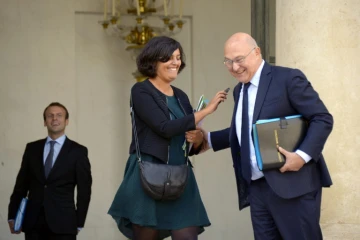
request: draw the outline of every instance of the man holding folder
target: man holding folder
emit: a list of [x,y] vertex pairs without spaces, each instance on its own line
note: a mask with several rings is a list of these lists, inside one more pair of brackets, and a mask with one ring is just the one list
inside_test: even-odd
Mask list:
[[[25,233],[25,240],[75,240],[77,234],[84,226],[90,200],[92,180],[89,160],[87,154],[87,148],[69,139],[65,134],[65,129],[68,124],[69,118],[69,114],[66,108],[61,104],[56,102],[50,104],[43,112],[44,124],[48,131],[48,137],[34,142],[28,143],[25,150],[20,170],[16,179],[15,187],[10,199],[8,217],[10,231],[13,233],[20,233],[14,229],[16,215],[22,199],[28,196],[28,200],[24,215],[23,225],[21,230]],[[77,196],[76,207],[74,200],[74,194],[75,186],[77,189]]]
[[[260,240],[281,239],[302,240],[309,239],[316,240],[323,239],[319,223],[322,187],[329,187],[332,182],[322,154],[323,148],[333,126],[333,118],[303,73],[299,70],[269,65],[262,58],[261,52],[254,39],[246,33],[236,33],[228,39],[225,45],[225,55],[224,64],[232,75],[239,81],[233,92],[235,104],[232,120],[230,128],[210,133],[205,133],[210,147],[216,151],[231,147],[238,193],[240,210],[250,205],[251,216],[255,238]],[[283,168],[264,171],[260,171],[257,164],[252,136],[252,126],[258,119],[265,119],[280,118],[294,115],[301,115],[308,121],[308,128],[303,141],[295,151],[279,147],[279,151],[287,158]]]

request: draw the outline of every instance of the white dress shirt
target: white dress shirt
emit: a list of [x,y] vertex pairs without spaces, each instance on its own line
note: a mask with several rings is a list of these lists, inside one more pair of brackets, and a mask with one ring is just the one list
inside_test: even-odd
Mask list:
[[[256,97],[260,80],[260,76],[264,65],[264,59],[261,64],[251,80],[250,85],[248,89],[248,104],[249,127],[248,125],[249,133],[250,151],[250,155],[251,163],[250,161],[252,175],[251,179],[254,180],[261,178],[263,175],[262,171],[260,171],[257,165],[255,151],[251,132],[252,130],[253,115],[254,111]],[[243,83],[239,96],[238,106],[236,112],[235,118],[236,130],[237,138],[241,147],[241,139],[242,117],[242,111],[243,93],[244,85]]]
[[[249,125],[248,130],[249,128],[250,155],[251,163],[251,169],[252,175],[251,179],[254,180],[258,179],[264,176],[262,171],[259,170],[256,159],[255,151],[253,143],[252,134],[251,135],[252,130],[253,116],[256,98],[257,93],[259,85],[261,73],[265,62],[264,63],[264,59],[256,72],[250,82],[251,83],[248,89],[248,102],[249,106],[248,107]],[[242,87],[239,95],[238,106],[236,112],[235,118],[236,132],[240,147],[241,145],[241,135],[242,117],[242,113],[243,91],[244,87]],[[307,154],[300,150],[296,150],[296,153],[307,163],[312,158]],[[209,131],[208,136],[208,143],[210,148],[212,148],[211,139],[211,135]]]
[[44,149],[43,157],[43,161],[44,165],[47,157],[50,151],[50,141],[55,141],[54,147],[54,151],[52,165],[53,166],[62,147],[65,141],[66,137],[66,135],[62,135],[62,136],[54,140],[49,137],[49,136],[47,137]]

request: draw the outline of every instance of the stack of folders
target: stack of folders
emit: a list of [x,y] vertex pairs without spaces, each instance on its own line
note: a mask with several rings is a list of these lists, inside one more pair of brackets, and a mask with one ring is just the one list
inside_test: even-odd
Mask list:
[[295,115],[282,118],[278,118],[263,120],[258,120],[253,126],[253,137],[256,157],[259,170],[264,171],[264,170],[277,169],[283,166],[286,159],[278,150],[279,146],[288,151],[295,151],[299,146],[305,137],[307,129],[307,121],[300,115]]
[[[195,110],[194,108],[194,112],[196,112],[202,110],[207,106],[208,102],[207,98],[206,100],[204,96],[205,95],[201,95],[200,99],[199,97],[198,105],[197,106]],[[199,127],[201,127],[203,122],[203,120],[201,121],[196,125]],[[192,142],[189,146],[189,151],[190,151],[193,145]],[[185,145],[186,143],[186,139],[184,143]]]
[[205,99],[204,95],[201,95],[201,97],[199,99],[197,107],[195,110],[195,111],[199,111],[204,109],[207,105],[208,104],[208,100]]
[[29,198],[23,198],[18,209],[17,214],[15,220],[14,227],[14,229],[17,233],[20,229],[21,230],[24,217],[25,212],[28,199]]

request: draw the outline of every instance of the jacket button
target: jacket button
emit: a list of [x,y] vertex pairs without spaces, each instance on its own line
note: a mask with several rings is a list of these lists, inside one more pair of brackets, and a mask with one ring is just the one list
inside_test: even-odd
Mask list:
[[47,185],[45,185],[44,188],[47,188]]

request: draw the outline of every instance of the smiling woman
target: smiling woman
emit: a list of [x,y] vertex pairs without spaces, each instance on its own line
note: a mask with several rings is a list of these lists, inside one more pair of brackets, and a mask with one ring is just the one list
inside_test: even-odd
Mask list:
[[140,54],[137,59],[137,63],[138,69],[143,75],[148,77],[154,80],[162,74],[167,72],[167,70],[163,71],[158,68],[172,69],[172,76],[174,77],[168,78],[171,76],[161,76],[159,77],[166,81],[171,81],[175,79],[178,73],[179,73],[186,67],[185,61],[185,57],[184,52],[180,43],[171,38],[165,37],[156,37],[151,40],[143,50]]
[[[108,213],[112,216],[117,223],[119,230],[126,236],[134,240],[152,240],[163,239],[171,235],[173,240],[188,239],[197,239],[198,234],[204,231],[204,227],[211,225],[201,198],[195,178],[188,156],[198,153],[205,142],[200,130],[196,130],[196,124],[217,109],[218,104],[226,99],[225,91],[218,92],[204,110],[194,113],[188,97],[183,91],[170,85],[185,66],[185,57],[180,43],[173,39],[166,37],[155,37],[149,41],[137,59],[138,70],[144,75],[149,77],[144,82],[136,83],[131,90],[134,134],[130,149],[130,154],[125,171],[125,175]],[[176,195],[176,199],[159,201],[141,186],[143,182],[140,167],[153,164],[160,165],[166,164],[170,167],[184,166],[187,173],[184,190]],[[155,171],[151,176],[161,176],[163,172]],[[189,143],[193,143],[193,148],[189,153]]]
[[179,70],[181,66],[182,62],[180,55],[180,50],[178,49],[174,51],[174,52],[170,58],[167,62],[159,62],[157,65],[157,74],[156,78],[159,78],[163,80],[164,81],[174,81],[177,76]]

